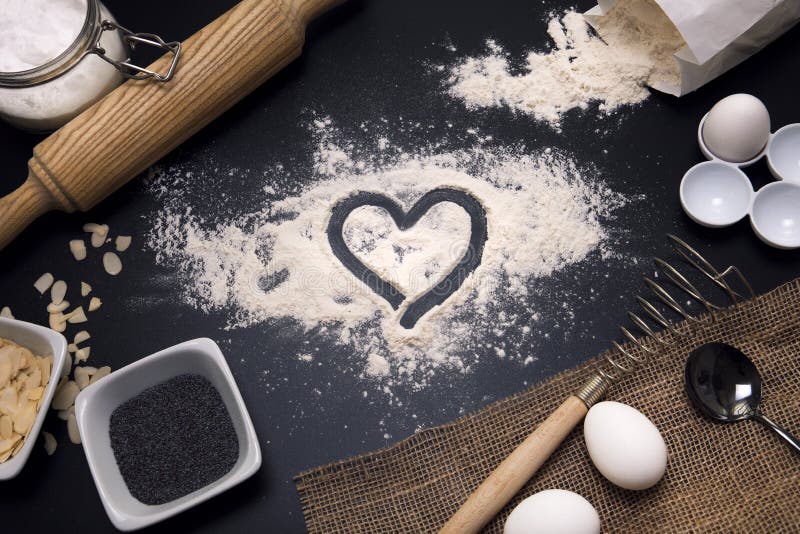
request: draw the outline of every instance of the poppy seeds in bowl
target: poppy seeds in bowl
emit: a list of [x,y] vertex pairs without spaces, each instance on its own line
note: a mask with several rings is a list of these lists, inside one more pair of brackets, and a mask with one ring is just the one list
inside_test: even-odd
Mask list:
[[182,374],[147,389],[118,406],[111,415],[109,432],[112,450],[123,478],[132,496],[147,505],[158,505],[173,501],[219,480],[233,468],[239,458],[239,444],[236,432],[227,409],[217,389],[204,377],[194,374]]

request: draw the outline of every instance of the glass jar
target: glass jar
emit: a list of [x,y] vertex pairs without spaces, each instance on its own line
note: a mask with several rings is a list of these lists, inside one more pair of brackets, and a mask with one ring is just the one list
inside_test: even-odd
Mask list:
[[[106,7],[98,0],[5,0],[7,4],[0,27],[0,117],[18,127],[31,131],[45,132],[57,129],[117,87],[126,78],[154,77],[164,82],[171,77],[180,49],[180,43],[164,43],[159,37],[146,34],[135,34],[118,25]],[[175,57],[168,73],[162,76],[129,63],[130,50],[138,41],[174,52]]]

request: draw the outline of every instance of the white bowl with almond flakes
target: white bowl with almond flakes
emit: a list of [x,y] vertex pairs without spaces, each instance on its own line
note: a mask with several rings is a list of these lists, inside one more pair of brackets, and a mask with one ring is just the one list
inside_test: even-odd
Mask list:
[[23,445],[16,455],[0,463],[0,480],[7,480],[15,477],[22,469],[26,463],[36,442],[46,415],[55,393],[58,382],[66,361],[68,343],[62,335],[47,328],[37,325],[17,320],[0,317],[0,337],[11,341],[31,351],[34,355],[52,358],[52,362],[49,381],[41,394],[39,407],[36,417],[27,434],[22,441]]

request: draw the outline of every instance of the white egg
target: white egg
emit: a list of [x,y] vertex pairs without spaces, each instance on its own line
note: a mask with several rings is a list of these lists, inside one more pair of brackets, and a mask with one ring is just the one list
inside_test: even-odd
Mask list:
[[733,94],[717,102],[708,113],[702,131],[703,141],[710,152],[720,159],[731,162],[742,162],[750,160],[757,156],[765,146],[770,136],[770,118],[768,110],[758,98],[748,94]]
[[507,519],[504,526],[504,534],[599,534],[601,526],[599,515],[590,502],[576,493],[566,490],[552,489],[539,492],[523,500],[520,504],[516,506]]
[[649,488],[656,484],[665,474],[668,453],[665,443],[658,429],[645,415],[628,405],[616,402],[606,401],[594,405],[589,411],[584,422],[584,438],[590,456],[595,466],[603,476],[616,485],[629,490],[641,490]]

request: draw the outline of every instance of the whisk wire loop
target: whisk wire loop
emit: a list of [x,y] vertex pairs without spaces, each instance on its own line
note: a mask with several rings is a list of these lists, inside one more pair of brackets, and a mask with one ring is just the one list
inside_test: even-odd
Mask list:
[[[755,297],[755,293],[749,282],[737,267],[733,266],[728,266],[721,272],[716,269],[712,264],[695,249],[683,240],[673,234],[667,234],[668,238],[673,242],[673,248],[683,259],[725,291],[731,301],[735,303],[740,300],[744,300]],[[746,289],[746,295],[734,290],[727,280],[730,275],[734,275],[744,289]]]
[[[703,306],[708,313],[705,319],[698,318],[688,312],[663,284],[648,277],[644,279],[645,284],[656,299],[656,304],[641,296],[636,297],[640,310],[639,314],[629,311],[627,315],[634,326],[646,337],[638,338],[628,327],[620,326],[620,331],[626,340],[623,344],[613,341],[613,349],[603,357],[605,363],[597,367],[594,374],[577,395],[589,407],[602,398],[610,386],[643,364],[656,353],[657,345],[673,345],[676,341],[675,337],[683,336],[699,328],[707,327],[717,320],[717,312],[723,309],[706,298],[696,285],[674,266],[660,258],[654,258],[655,266],[671,284]],[[723,290],[732,304],[755,296],[752,286],[738,268],[731,266],[719,271],[695,249],[683,240],[672,234],[667,234],[676,253],[690,266]],[[672,323],[657,305],[659,303],[683,320],[683,325]],[[745,290],[745,294],[734,289],[728,280],[732,276]],[[662,330],[658,333],[651,322]]]

